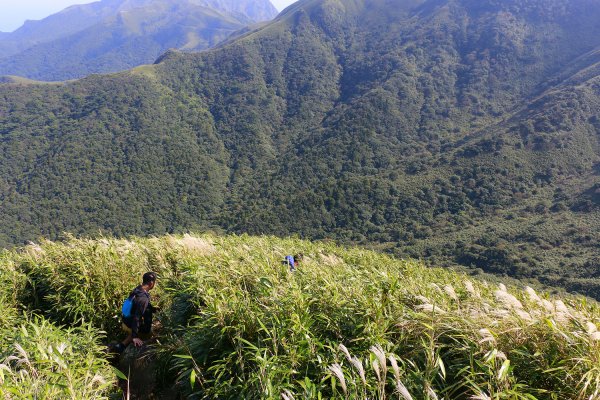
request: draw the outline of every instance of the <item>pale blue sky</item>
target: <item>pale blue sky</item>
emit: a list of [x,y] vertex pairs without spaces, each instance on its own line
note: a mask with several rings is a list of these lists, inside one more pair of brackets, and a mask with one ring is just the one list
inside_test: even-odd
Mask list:
[[[73,4],[83,4],[92,2],[95,0],[0,0],[0,31],[5,32],[12,32],[23,24],[25,20],[38,20],[57,12]],[[271,0],[275,7],[280,11],[296,0]]]
[[[271,0],[271,3],[280,11],[281,11],[288,6],[293,3],[297,1],[298,0]],[[1,3],[2,0],[0,0]]]

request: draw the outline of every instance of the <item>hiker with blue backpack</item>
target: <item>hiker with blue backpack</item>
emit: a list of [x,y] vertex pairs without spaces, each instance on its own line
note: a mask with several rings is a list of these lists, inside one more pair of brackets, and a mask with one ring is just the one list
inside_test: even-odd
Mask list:
[[291,272],[294,272],[299,265],[299,263],[302,259],[304,254],[300,253],[294,256],[290,255],[286,256],[284,261],[283,262],[284,264],[289,266]]
[[142,284],[135,288],[130,294],[123,304],[122,309],[122,328],[128,335],[126,339],[114,346],[114,351],[120,354],[132,343],[137,347],[141,347],[144,343],[142,339],[147,337],[151,334],[153,312],[158,310],[150,302],[150,296],[149,291],[155,287],[157,278],[155,272],[146,272],[142,278]]

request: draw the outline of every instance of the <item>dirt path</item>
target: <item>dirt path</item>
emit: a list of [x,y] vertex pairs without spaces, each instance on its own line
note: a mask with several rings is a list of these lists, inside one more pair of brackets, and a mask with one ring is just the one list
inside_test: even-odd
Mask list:
[[137,400],[178,400],[184,398],[173,389],[169,388],[160,388],[158,384],[156,364],[154,354],[145,347],[139,350],[130,346],[121,356],[115,366],[129,379],[127,380],[119,379],[119,386],[122,390],[124,399]]

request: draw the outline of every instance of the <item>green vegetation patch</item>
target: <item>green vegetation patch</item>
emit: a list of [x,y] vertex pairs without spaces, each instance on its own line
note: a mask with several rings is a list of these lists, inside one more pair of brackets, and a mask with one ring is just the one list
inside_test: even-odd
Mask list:
[[[515,288],[473,279],[447,269],[427,268],[422,264],[359,248],[344,248],[328,242],[319,243],[270,237],[187,235],[145,239],[68,240],[64,243],[45,242],[2,254],[0,270],[5,283],[1,300],[26,316],[0,331],[3,359],[1,393],[14,393],[20,385],[41,395],[44,390],[86,390],[100,397],[115,391],[110,372],[97,352],[103,328],[111,338],[120,335],[115,322],[120,304],[145,270],[157,270],[160,279],[152,301],[161,307],[157,328],[158,342],[147,350],[157,375],[156,391],[162,386],[195,398],[317,399],[322,398],[468,398],[519,399],[594,398],[600,390],[600,373],[597,368],[600,314],[596,302],[576,297],[560,298],[538,293],[532,288]],[[304,260],[293,274],[282,262],[285,254],[304,253]],[[61,370],[60,357],[74,357],[67,370]],[[29,316],[34,310],[40,317]]]
[[61,328],[39,317],[32,318],[22,317],[14,328],[0,330],[0,397],[8,399],[109,399],[108,394],[113,391],[115,377],[107,362],[101,355],[102,348],[99,343],[99,331],[91,326],[72,328]]

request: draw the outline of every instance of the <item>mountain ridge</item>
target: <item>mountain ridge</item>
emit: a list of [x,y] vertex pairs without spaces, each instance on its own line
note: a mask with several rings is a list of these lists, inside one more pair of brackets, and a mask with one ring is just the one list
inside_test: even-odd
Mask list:
[[104,0],[100,2],[70,7],[43,20],[30,22],[14,32],[0,37],[0,75],[18,75],[39,80],[62,80],[82,77],[90,73],[104,73],[127,69],[152,62],[170,47],[180,47],[185,51],[201,50],[213,46],[247,25],[263,19],[271,19],[277,12],[268,0],[251,0],[243,2],[232,2],[212,0],[188,0],[173,4],[169,1],[157,0]]

